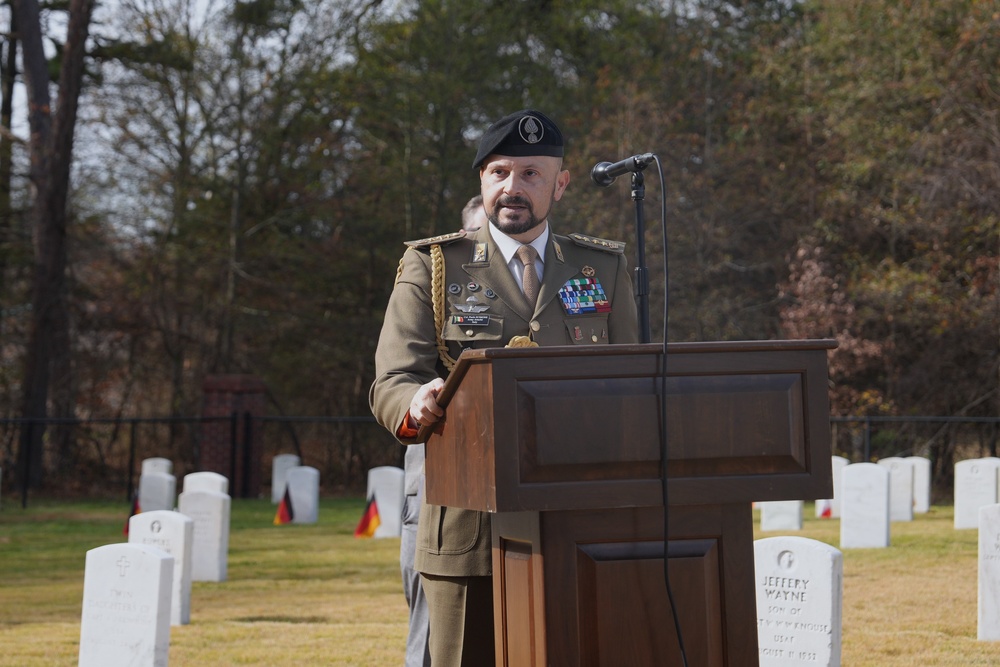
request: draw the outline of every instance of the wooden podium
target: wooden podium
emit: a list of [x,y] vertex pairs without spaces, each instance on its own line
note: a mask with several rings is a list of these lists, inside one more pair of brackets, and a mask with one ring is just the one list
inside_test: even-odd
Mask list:
[[[497,664],[512,667],[621,665],[631,667],[681,665],[674,610],[690,667],[758,665],[752,524],[752,501],[823,498],[832,496],[827,353],[836,343],[825,340],[674,344],[668,345],[666,434],[668,455],[666,501],[662,482],[659,395],[662,345],[472,349],[462,354],[438,400],[447,407],[446,418],[426,440],[426,491],[428,503],[493,512],[493,571]],[[672,607],[664,576],[665,533]]]

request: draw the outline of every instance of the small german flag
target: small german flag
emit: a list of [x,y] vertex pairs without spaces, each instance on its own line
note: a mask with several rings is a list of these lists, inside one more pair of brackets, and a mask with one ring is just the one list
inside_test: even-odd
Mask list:
[[376,530],[381,523],[378,508],[373,493],[368,499],[365,510],[355,530],[354,535],[357,538],[372,538]]
[[284,493],[284,494],[278,506],[273,522],[274,525],[282,525],[292,522],[294,518],[294,513],[291,501],[290,492],[287,484]]
[[822,500],[818,502],[823,503],[821,513],[821,518],[832,518],[832,500]]
[[131,517],[140,513],[141,513],[139,502],[138,492],[137,491],[133,494],[133,498],[131,506],[130,514],[124,525],[123,534],[128,537],[129,531],[129,521]]

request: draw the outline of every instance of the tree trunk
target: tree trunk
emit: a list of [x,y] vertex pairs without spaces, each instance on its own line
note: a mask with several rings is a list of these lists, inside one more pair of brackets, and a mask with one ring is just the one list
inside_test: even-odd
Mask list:
[[[13,149],[14,137],[11,132],[0,137],[0,295],[4,294],[6,274],[14,238],[13,210],[11,201],[13,166]],[[17,74],[17,62],[16,57],[18,48],[17,25],[17,14],[12,6],[10,18],[10,33],[3,48],[0,77],[0,127],[9,132],[12,125],[14,88]]]
[[[73,417],[74,403],[72,392],[66,276],[67,260],[67,207],[75,125],[84,69],[85,49],[94,0],[69,0],[69,19],[60,75],[58,105],[53,115],[49,91],[48,62],[43,49],[38,0],[15,0],[15,9],[20,21],[25,81],[27,86],[30,139],[30,177],[34,187],[32,222],[34,226],[35,263],[32,292],[32,313],[27,344],[21,410],[22,417],[33,421],[33,427],[22,430],[18,464],[23,484],[34,486],[42,481],[43,439],[51,383],[55,388],[55,417]],[[72,437],[59,433],[54,459],[58,463]]]

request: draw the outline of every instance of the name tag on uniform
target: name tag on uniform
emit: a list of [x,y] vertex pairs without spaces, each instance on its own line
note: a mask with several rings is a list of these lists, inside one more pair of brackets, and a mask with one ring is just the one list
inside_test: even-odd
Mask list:
[[451,324],[478,327],[488,326],[490,322],[490,315],[452,315],[451,320]]

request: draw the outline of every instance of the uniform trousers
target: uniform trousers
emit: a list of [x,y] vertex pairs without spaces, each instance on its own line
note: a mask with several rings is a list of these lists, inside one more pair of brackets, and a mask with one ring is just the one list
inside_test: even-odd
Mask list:
[[493,603],[493,584],[491,576],[458,577],[429,575],[421,572],[422,585],[430,608],[433,609],[429,640],[432,663],[433,667],[492,667],[495,663],[495,651],[492,607]]

